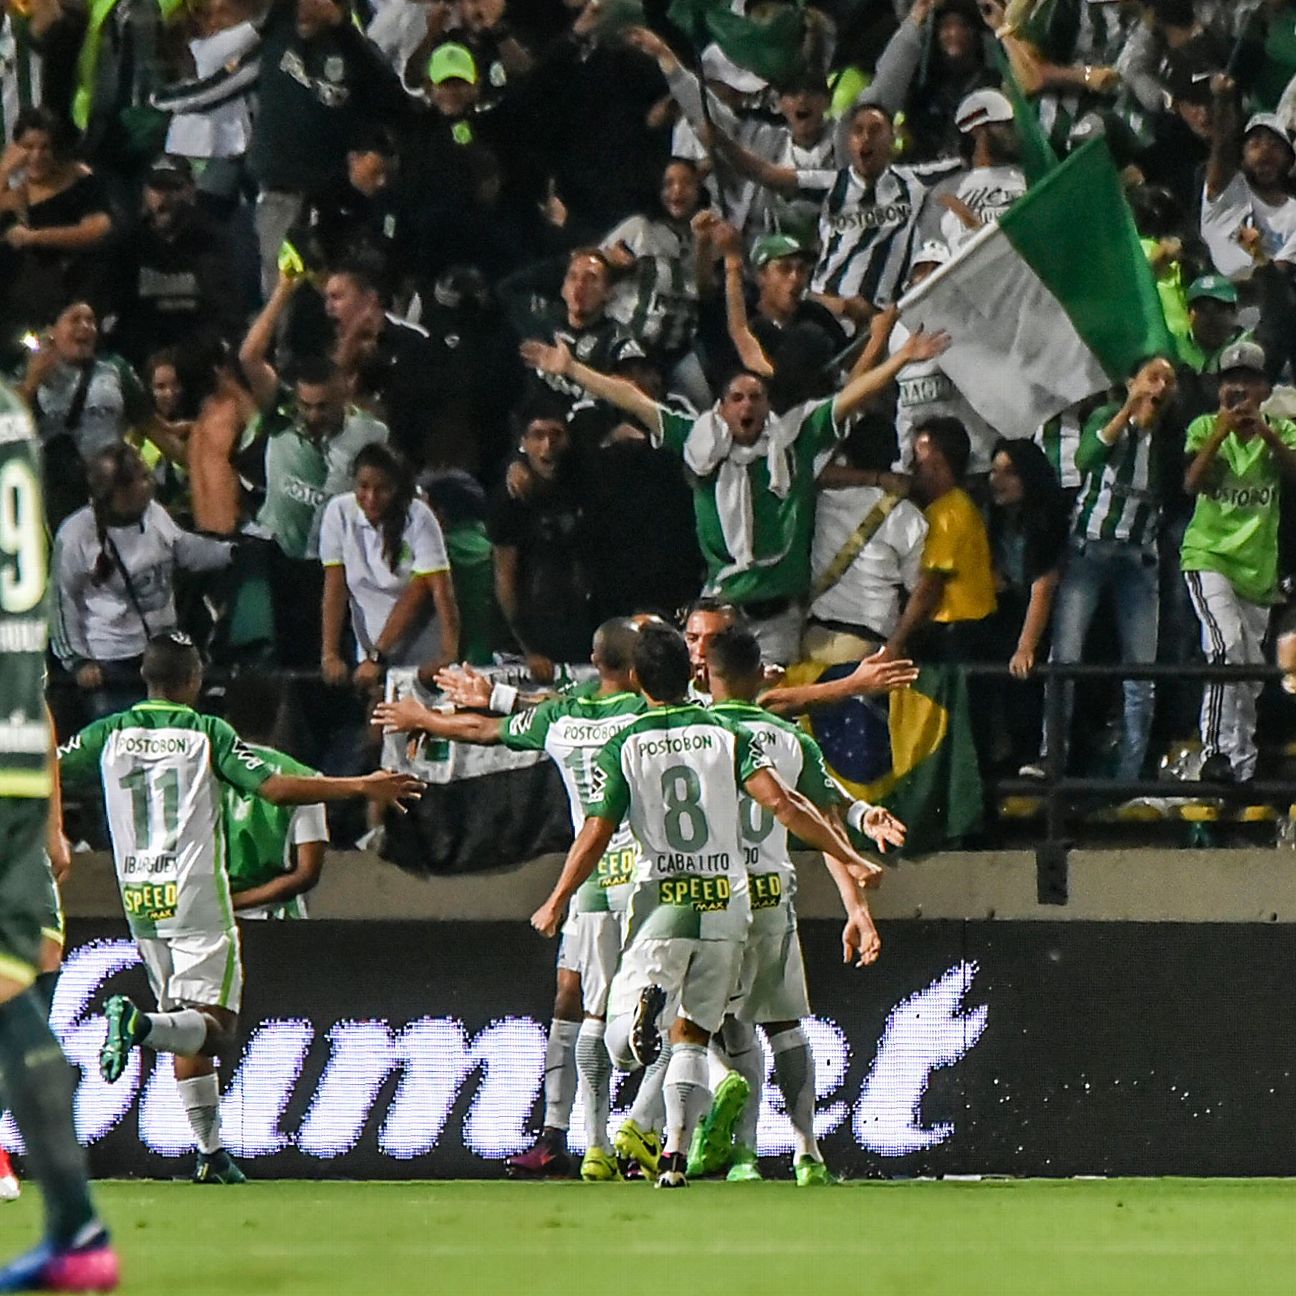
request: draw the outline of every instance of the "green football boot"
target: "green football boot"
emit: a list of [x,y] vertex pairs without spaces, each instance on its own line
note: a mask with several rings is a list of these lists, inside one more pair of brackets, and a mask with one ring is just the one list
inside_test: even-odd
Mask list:
[[625,1119],[614,1136],[614,1149],[618,1157],[628,1162],[636,1162],[641,1168],[646,1179],[656,1179],[660,1166],[662,1145],[660,1136],[655,1131],[644,1131],[633,1119]]
[[616,1181],[621,1178],[615,1157],[604,1148],[590,1148],[585,1152],[580,1169],[580,1177],[587,1182],[605,1182]]
[[735,1183],[748,1182],[759,1182],[763,1180],[754,1149],[744,1146],[734,1147],[730,1169],[726,1177],[727,1182]]
[[736,1071],[729,1071],[716,1089],[710,1109],[696,1129],[690,1144],[687,1173],[690,1178],[698,1178],[723,1173],[732,1162],[734,1130],[750,1096],[750,1087],[746,1079]]
[[99,1056],[99,1071],[104,1080],[110,1083],[116,1082],[125,1071],[131,1051],[144,1036],[146,1023],[143,1015],[129,998],[118,995],[110,998],[105,1007],[107,1031]]
[[215,1153],[207,1154],[199,1152],[192,1180],[194,1184],[210,1184],[233,1185],[246,1183],[246,1177],[225,1149],[218,1149]]
[[833,1186],[836,1181],[823,1162],[806,1155],[797,1159],[794,1168],[797,1187]]

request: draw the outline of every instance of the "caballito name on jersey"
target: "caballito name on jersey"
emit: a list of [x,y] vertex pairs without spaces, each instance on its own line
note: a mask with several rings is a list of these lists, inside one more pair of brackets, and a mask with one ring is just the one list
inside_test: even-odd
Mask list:
[[701,871],[711,873],[728,873],[730,868],[730,856],[728,852],[718,852],[704,855],[680,852],[661,853],[656,856],[656,869],[661,872],[670,873],[680,873],[692,871]]

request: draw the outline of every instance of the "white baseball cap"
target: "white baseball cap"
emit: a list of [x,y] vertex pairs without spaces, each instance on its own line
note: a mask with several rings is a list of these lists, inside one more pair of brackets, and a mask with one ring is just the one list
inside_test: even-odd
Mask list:
[[963,99],[955,112],[955,122],[960,132],[967,133],[977,127],[989,124],[1013,122],[1014,118],[1013,107],[1005,95],[993,89],[983,89],[974,92]]
[[754,73],[737,65],[714,43],[705,48],[701,57],[702,70],[706,80],[719,82],[742,94],[755,94],[766,88],[767,83]]
[[1296,146],[1293,146],[1292,136],[1282,118],[1273,113],[1263,112],[1257,112],[1250,117],[1246,124],[1243,134],[1243,139],[1254,131],[1260,129],[1266,129],[1278,137],[1291,149],[1296,153]]
[[920,244],[911,259],[911,268],[923,264],[933,264],[939,266],[947,265],[952,260],[952,254],[948,246],[943,242],[935,240],[929,240]]

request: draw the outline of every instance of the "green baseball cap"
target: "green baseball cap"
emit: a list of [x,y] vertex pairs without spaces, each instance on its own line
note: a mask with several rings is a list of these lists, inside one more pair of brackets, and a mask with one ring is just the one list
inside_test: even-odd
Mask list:
[[772,233],[762,237],[755,243],[752,254],[752,264],[759,269],[774,260],[792,256],[811,257],[810,251],[799,239],[784,233]]
[[1212,299],[1232,305],[1238,304],[1238,294],[1236,286],[1225,276],[1217,274],[1207,274],[1196,279],[1189,287],[1186,294],[1186,299],[1188,303],[1204,298]]
[[439,85],[448,80],[457,79],[475,85],[478,80],[478,73],[474,57],[468,48],[458,43],[450,42],[438,46],[433,52],[427,64],[427,78],[433,85]]

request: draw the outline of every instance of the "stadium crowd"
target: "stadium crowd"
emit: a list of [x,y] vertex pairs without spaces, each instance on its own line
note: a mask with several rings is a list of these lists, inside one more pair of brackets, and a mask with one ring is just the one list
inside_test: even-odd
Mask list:
[[[39,422],[55,551],[59,709],[102,716],[141,696],[138,668],[148,638],[180,626],[222,667],[320,672],[331,690],[289,689],[303,753],[328,770],[368,759],[362,711],[391,665],[437,669],[517,652],[540,680],[588,656],[593,629],[611,616],[675,611],[703,592],[737,607],[771,663],[849,663],[878,650],[924,662],[1001,662],[1011,675],[975,691],[978,749],[987,772],[1034,771],[1041,762],[1039,663],[1053,659],[1258,663],[1294,554],[1282,483],[1296,475],[1296,227],[1296,4],[1285,0],[808,0],[734,0],[731,37],[704,46],[665,20],[708,7],[624,0],[121,0],[6,0],[0,44],[5,150],[0,165],[0,346]],[[1039,429],[1034,439],[1001,439],[941,369],[947,338],[906,331],[893,306],[1027,191],[1016,97],[1059,156],[1102,133],[1121,171],[1175,347]],[[1161,688],[1140,680],[1081,709],[1083,761],[1133,779],[1173,741],[1199,735],[1205,775],[1242,781],[1256,776],[1257,685]]]

